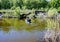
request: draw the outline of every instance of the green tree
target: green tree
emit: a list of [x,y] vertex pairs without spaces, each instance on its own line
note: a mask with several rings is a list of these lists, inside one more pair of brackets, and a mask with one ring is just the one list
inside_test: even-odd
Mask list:
[[40,4],[39,2],[40,6],[41,7],[45,8],[47,6],[48,2],[45,0],[39,0]]
[[60,5],[60,0],[51,0],[49,3],[51,7],[56,8],[58,8]]
[[0,3],[0,10],[1,8],[1,1]]
[[17,8],[19,6],[22,10],[23,2],[22,0],[16,0],[16,4],[15,4]]
[[9,0],[1,0],[1,7],[4,9],[10,9],[11,8]]
[[48,2],[45,0],[31,0],[33,1],[29,0],[26,2],[26,8],[30,9],[34,9],[32,8],[37,9],[38,9],[42,7],[43,8],[45,8],[46,7]]

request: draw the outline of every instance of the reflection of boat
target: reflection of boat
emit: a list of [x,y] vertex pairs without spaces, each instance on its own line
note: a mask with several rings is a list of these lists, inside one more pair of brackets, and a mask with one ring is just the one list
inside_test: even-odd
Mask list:
[[29,19],[29,17],[25,19],[25,21],[28,25],[29,24],[31,23],[31,19]]

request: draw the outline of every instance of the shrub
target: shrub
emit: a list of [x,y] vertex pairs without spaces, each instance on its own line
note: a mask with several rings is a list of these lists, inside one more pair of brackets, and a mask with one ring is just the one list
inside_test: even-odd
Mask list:
[[19,18],[20,16],[20,7],[16,7],[15,10],[14,14],[18,16]]
[[53,8],[55,9],[49,9],[48,12],[47,16],[49,17],[53,17],[53,16],[57,15],[57,9]]
[[60,11],[60,7],[58,7],[58,11]]

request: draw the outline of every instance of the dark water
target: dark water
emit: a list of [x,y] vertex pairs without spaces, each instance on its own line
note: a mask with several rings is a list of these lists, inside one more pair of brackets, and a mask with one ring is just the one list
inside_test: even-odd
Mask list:
[[[55,23],[54,20],[43,21],[36,19],[38,20],[32,20],[32,24],[26,24],[24,20],[20,20],[15,18],[16,19],[12,18],[2,18],[4,19],[0,19],[0,42],[40,42],[44,40],[45,39],[43,39],[46,33],[46,30],[49,26],[49,29],[53,27],[53,29],[56,25],[53,24]],[[52,23],[53,25],[54,26],[51,25]]]

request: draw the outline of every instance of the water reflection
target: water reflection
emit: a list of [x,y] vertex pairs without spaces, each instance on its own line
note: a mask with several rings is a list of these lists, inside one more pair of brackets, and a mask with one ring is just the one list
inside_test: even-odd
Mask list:
[[[30,25],[26,24],[24,20],[20,20],[12,18],[12,19],[5,18],[1,20],[0,25],[3,29],[4,28],[6,27],[18,30],[23,30],[24,29],[29,31],[30,30],[36,30],[34,29],[39,30],[40,30],[44,29],[46,26],[46,21],[40,21],[38,20],[37,22],[37,19],[35,23],[32,19],[32,24]],[[43,29],[41,29],[41,28],[42,28]]]
[[59,28],[59,23],[53,19],[47,19],[43,21],[39,20],[41,19],[36,19],[35,22],[32,18],[32,24],[30,25],[26,24],[24,20],[19,20],[16,18],[2,18],[4,19],[0,20],[0,42],[40,42],[45,40],[43,39],[45,36],[47,32],[47,29],[54,29]]

